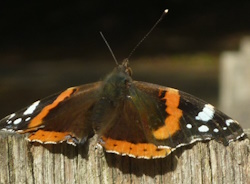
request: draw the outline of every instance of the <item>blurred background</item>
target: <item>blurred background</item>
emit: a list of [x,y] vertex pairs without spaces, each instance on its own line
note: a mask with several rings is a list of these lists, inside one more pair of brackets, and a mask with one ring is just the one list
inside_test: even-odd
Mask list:
[[[0,105],[0,117],[3,117],[28,105],[34,101],[69,87],[100,80],[114,68],[115,64],[98,31],[102,31],[113,50],[118,60],[121,61],[126,58],[133,48],[157,20],[165,9],[169,8],[169,13],[136,51],[130,59],[130,63],[134,73],[132,78],[166,86],[173,87],[192,94],[216,106],[222,107],[228,113],[232,112],[221,105],[220,99],[223,95],[220,91],[222,65],[219,64],[221,56],[224,51],[240,51],[240,44],[242,39],[250,34],[250,0],[231,1],[221,0],[213,2],[206,0],[201,1],[195,0],[188,1],[182,0],[147,1],[103,1],[93,0],[91,1],[71,1],[67,3],[56,1],[1,2],[0,9]],[[250,128],[249,115],[241,123],[244,128]],[[239,120],[240,115],[228,114]],[[246,114],[250,114],[249,107],[246,112]]]

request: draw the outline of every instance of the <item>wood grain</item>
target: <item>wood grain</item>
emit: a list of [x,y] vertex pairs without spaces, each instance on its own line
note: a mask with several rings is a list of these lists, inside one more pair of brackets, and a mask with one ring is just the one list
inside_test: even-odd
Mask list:
[[[233,142],[227,148],[221,144],[214,141],[206,142],[200,142],[196,144],[177,149],[176,151],[166,158],[162,159],[149,160],[135,159],[112,154],[105,153],[101,150],[95,148],[95,138],[91,139],[87,145],[76,147],[64,144],[54,145],[43,145],[30,143],[24,139],[24,136],[8,133],[0,132],[0,184],[11,183],[33,183],[37,184],[70,183],[91,183],[95,184],[112,183],[165,183],[169,184],[184,183],[192,183],[219,184],[223,183],[227,184],[232,183],[243,184],[250,183],[250,148],[249,139]],[[250,130],[245,130],[249,138]]]

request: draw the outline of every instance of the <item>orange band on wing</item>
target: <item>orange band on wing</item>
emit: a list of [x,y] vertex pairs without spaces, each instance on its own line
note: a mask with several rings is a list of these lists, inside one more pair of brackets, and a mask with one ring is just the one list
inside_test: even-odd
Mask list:
[[70,97],[73,92],[74,92],[76,88],[70,88],[61,93],[53,103],[44,107],[40,113],[32,119],[28,126],[28,128],[32,128],[37,127],[42,124],[42,121],[44,117],[48,114],[51,109],[55,108],[58,104],[64,100],[66,99],[64,98]]
[[[180,130],[180,123],[179,121],[182,116],[182,109],[181,111],[178,107],[180,102],[180,96],[178,90],[172,89],[168,89],[165,94],[165,96],[161,99],[165,99],[166,101],[165,106],[166,104],[166,111],[168,115],[166,119],[165,120],[165,125],[161,127],[154,131],[153,132],[154,137],[161,140],[166,139],[173,135],[174,134],[179,130]],[[162,90],[159,91],[159,96],[161,96],[164,91]]]
[[128,155],[137,158],[144,158],[148,159],[153,158],[161,158],[165,157],[169,154],[171,153],[171,149],[167,148],[156,148],[158,147],[151,143],[139,143],[135,144],[130,142],[119,140],[112,139],[110,138],[102,137],[102,141],[99,144],[104,147],[107,152],[110,152],[115,153],[121,155]]
[[33,134],[30,135],[28,139],[30,141],[34,141],[42,143],[56,143],[61,142],[67,140],[67,136],[70,135],[70,132],[61,132],[49,131],[39,130]]

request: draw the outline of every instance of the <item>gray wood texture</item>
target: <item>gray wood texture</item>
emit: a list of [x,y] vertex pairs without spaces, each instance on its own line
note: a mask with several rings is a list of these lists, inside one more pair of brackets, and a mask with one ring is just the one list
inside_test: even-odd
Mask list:
[[[175,151],[166,158],[162,159],[149,160],[137,159],[106,153],[99,149],[95,148],[95,138],[92,138],[86,145],[79,147],[64,144],[52,145],[42,145],[26,141],[25,136],[4,132],[0,132],[0,184],[11,183],[53,184],[68,183],[72,184],[77,183],[91,183],[95,184],[112,183],[164,183],[171,184],[184,183],[225,184],[235,183],[236,184],[245,184],[250,183],[250,146],[249,139],[234,142],[226,147],[221,144],[214,141],[196,143],[196,144],[180,148]],[[249,138],[250,130],[245,130]]]

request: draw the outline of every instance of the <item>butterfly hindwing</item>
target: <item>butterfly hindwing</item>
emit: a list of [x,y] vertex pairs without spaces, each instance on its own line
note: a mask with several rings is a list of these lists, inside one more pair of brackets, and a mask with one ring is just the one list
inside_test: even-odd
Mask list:
[[93,134],[92,127],[89,117],[91,116],[90,108],[91,108],[96,100],[96,93],[100,85],[100,81],[96,83],[88,84],[77,87],[68,88],[68,89],[62,92],[48,97],[42,100],[34,102],[33,104],[26,108],[10,115],[6,117],[0,121],[0,129],[22,133],[30,132],[29,139],[31,141],[35,141],[43,143],[54,143],[66,141],[71,144],[74,144],[80,142],[84,142],[89,135]]

